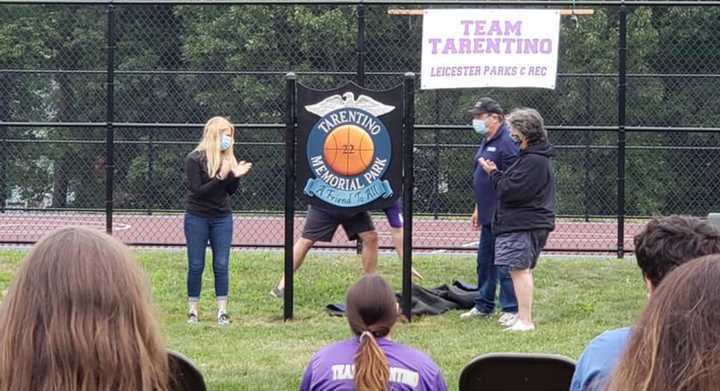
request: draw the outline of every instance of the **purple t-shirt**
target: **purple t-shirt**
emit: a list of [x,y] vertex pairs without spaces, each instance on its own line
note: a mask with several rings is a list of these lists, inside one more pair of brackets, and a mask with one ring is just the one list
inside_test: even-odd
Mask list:
[[[446,391],[447,387],[441,371],[429,356],[419,351],[391,341],[384,338],[378,338],[377,341],[387,358],[390,369],[390,391],[424,390],[429,391]],[[354,356],[359,346],[359,338],[352,338],[326,347],[315,354],[309,363],[304,374],[300,387],[301,391],[331,391],[353,390]]]

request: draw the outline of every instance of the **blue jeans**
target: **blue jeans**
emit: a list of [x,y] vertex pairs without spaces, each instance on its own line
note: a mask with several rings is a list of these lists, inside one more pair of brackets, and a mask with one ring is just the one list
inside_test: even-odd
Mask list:
[[233,220],[231,215],[214,218],[208,218],[186,213],[184,220],[184,230],[186,239],[188,260],[187,291],[190,300],[198,300],[201,292],[202,276],[204,270],[206,249],[209,241],[212,250],[213,262],[213,269],[215,280],[215,293],[217,298],[226,298],[228,294],[228,268],[230,249],[233,233]]
[[509,269],[506,267],[497,267],[494,265],[495,253],[495,238],[492,232],[490,225],[482,225],[477,257],[478,293],[474,300],[476,308],[480,311],[487,313],[493,313],[495,308],[495,300],[498,278],[500,285],[500,292],[499,299],[502,312],[511,312],[516,313],[518,310],[518,306]]

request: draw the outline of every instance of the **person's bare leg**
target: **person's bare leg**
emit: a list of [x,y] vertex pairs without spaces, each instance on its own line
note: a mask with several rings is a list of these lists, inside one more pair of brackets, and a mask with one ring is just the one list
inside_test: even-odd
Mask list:
[[[309,250],[311,249],[315,242],[309,239],[303,238],[302,237],[293,245],[293,270],[296,271],[300,268]],[[277,286],[280,289],[284,289],[285,285],[285,278],[284,273]]]
[[403,259],[403,228],[391,228],[391,234],[395,250],[401,260]]
[[533,291],[534,285],[532,273],[531,269],[521,269],[517,270],[511,270],[511,276],[518,303],[518,320],[527,325],[533,325],[532,314]]
[[[403,237],[403,228],[391,228],[391,234],[393,242],[394,247],[402,263],[403,260],[403,252],[404,248]],[[420,279],[424,278],[413,266],[411,269],[412,274]]]
[[365,274],[377,273],[378,245],[378,237],[375,230],[361,232],[358,236],[362,239],[363,247],[361,257],[362,257],[363,269]]

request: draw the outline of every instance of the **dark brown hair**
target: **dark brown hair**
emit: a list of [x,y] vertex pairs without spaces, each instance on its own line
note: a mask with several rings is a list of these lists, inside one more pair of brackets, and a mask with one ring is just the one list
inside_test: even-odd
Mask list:
[[347,305],[347,316],[350,327],[354,334],[360,336],[360,345],[354,359],[355,369],[354,381],[356,391],[376,391],[389,389],[389,365],[386,357],[375,338],[387,336],[395,323],[398,315],[396,297],[387,282],[378,275],[372,274],[365,276],[348,289],[346,301]]
[[608,391],[706,391],[717,390],[720,383],[720,334],[717,329],[720,319],[720,255],[710,255],[684,264],[669,273],[654,293],[634,329],[626,350],[608,384]]
[[0,307],[0,391],[36,390],[51,391],[82,391],[139,390],[146,391],[167,390],[168,376],[168,358],[153,317],[148,286],[132,255],[124,245],[107,235],[90,229],[71,227],[55,231],[35,244],[20,267],[8,292]]
[[650,220],[641,232],[634,237],[635,253],[638,265],[642,271],[643,275],[651,282],[654,287],[658,287],[665,275],[678,266],[691,259],[706,255],[720,253],[720,231],[709,223],[699,218],[688,216],[673,215],[665,217],[656,217]]

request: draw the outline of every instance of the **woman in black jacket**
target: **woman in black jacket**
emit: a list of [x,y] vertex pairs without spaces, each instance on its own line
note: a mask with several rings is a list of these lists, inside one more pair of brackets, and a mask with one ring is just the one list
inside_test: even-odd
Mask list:
[[511,135],[520,148],[520,154],[516,162],[503,172],[498,170],[495,163],[481,158],[479,162],[485,171],[490,175],[498,197],[498,204],[493,224],[493,231],[496,237],[495,248],[495,264],[499,267],[509,267],[511,276],[518,301],[518,316],[516,322],[509,327],[510,331],[530,331],[535,329],[532,316],[533,280],[532,271],[549,234],[555,227],[555,181],[550,161],[554,154],[553,147],[549,143],[542,117],[535,109],[521,108],[513,111],[507,118],[511,128]]
[[238,178],[247,174],[251,167],[251,163],[243,161],[237,162],[233,149],[235,129],[229,121],[222,117],[213,117],[206,123],[200,143],[186,158],[184,166],[185,182],[188,189],[185,199],[184,233],[186,237],[188,260],[187,288],[189,309],[188,314],[188,323],[198,323],[198,302],[200,297],[202,277],[205,264],[205,252],[209,241],[212,250],[216,300],[218,306],[217,323],[224,326],[230,322],[227,314],[228,276],[229,253],[233,235],[233,224],[230,197],[238,188]]

